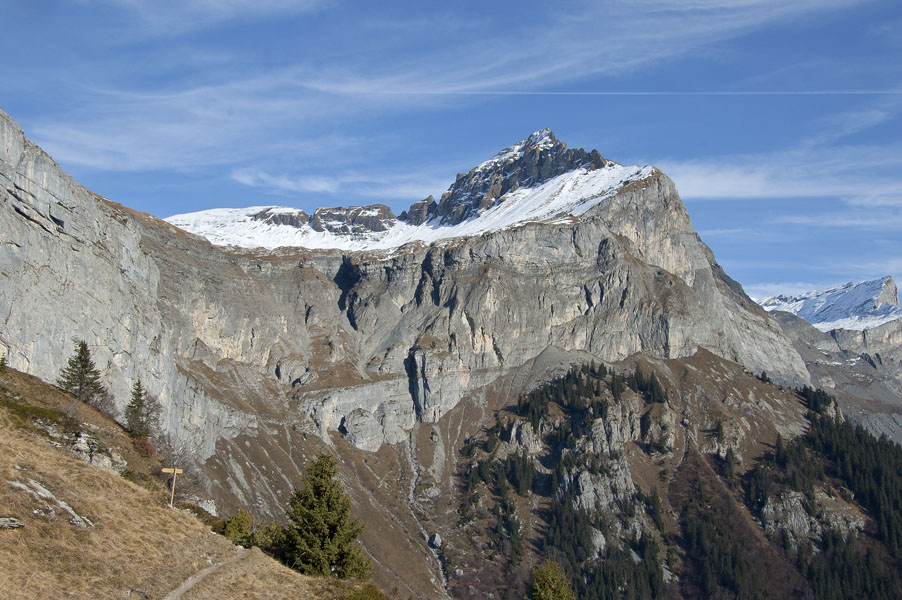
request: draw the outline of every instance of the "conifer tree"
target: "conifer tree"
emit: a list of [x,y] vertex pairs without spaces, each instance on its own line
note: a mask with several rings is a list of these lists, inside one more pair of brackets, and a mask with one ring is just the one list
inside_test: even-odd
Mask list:
[[542,566],[533,570],[532,596],[533,600],[576,600],[576,597],[566,576],[558,563],[554,561],[549,561]]
[[125,410],[126,429],[136,438],[143,439],[148,437],[157,426],[157,419],[156,406],[148,396],[139,377],[133,386],[130,400]]
[[82,340],[77,343],[74,353],[61,373],[57,383],[60,388],[76,397],[80,401],[92,404],[105,396],[106,392],[101,383],[99,374],[90,355],[86,342]]
[[6,355],[5,355],[1,357],[0,358],[0,375],[1,375],[5,372],[6,368]]
[[363,528],[359,521],[350,519],[351,502],[340,483],[334,480],[338,473],[337,463],[333,456],[324,453],[317,456],[305,474],[303,488],[294,490],[286,512],[291,525],[285,530],[284,547],[284,560],[287,565],[307,575],[318,576],[333,576],[339,578],[367,578],[371,564],[354,542]]

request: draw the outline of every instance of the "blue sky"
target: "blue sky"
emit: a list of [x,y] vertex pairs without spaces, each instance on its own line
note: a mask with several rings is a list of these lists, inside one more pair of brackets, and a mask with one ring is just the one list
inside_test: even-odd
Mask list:
[[755,295],[806,289],[889,274],[902,278],[902,4],[897,0],[634,0],[582,2],[454,2],[435,7],[423,2],[376,3],[335,0],[0,0],[3,16],[0,105],[71,174],[92,190],[123,204],[161,217],[208,208],[279,204],[311,211],[318,206],[385,203],[398,212],[429,194],[439,195],[456,176],[535,130],[548,127],[572,147],[597,148],[605,157],[627,164],[656,164],[675,180],[697,229],[728,273]]

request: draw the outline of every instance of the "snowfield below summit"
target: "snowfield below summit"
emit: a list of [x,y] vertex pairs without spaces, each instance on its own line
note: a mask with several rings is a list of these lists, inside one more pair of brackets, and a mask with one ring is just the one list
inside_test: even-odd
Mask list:
[[330,231],[316,231],[307,223],[300,226],[268,222],[253,218],[264,210],[271,214],[307,215],[294,208],[260,206],[235,209],[215,209],[171,216],[166,221],[189,232],[203,236],[216,245],[271,249],[282,247],[301,247],[315,249],[337,249],[350,251],[389,250],[411,242],[429,243],[455,238],[474,236],[530,222],[545,222],[564,217],[578,217],[631,182],[645,179],[654,173],[654,167],[625,166],[609,162],[602,168],[591,170],[579,168],[548,180],[534,187],[520,188],[506,194],[479,216],[454,225],[440,225],[438,217],[417,226],[395,220],[387,230],[358,233],[334,233]]

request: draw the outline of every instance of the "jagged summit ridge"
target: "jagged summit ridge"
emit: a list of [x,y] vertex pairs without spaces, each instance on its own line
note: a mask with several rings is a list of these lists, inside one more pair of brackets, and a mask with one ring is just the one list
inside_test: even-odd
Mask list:
[[536,132],[458,177],[438,203],[431,197],[416,203],[398,217],[385,205],[320,208],[312,215],[295,208],[261,206],[237,209],[216,209],[168,217],[167,222],[203,237],[218,245],[274,249],[280,247],[332,248],[346,250],[388,250],[415,241],[427,243],[480,234],[526,223],[578,217],[616,193],[631,182],[647,178],[656,173],[653,167],[625,166],[606,160],[595,150],[570,149],[547,128]]
[[[579,169],[592,170],[604,167],[607,161],[595,150],[590,152],[580,149],[569,149],[565,143],[558,141],[552,132],[547,128],[533,133],[525,139],[499,152],[491,159],[482,163],[466,174],[460,174],[438,203],[426,204],[426,218],[437,219],[443,225],[454,225],[480,214],[489,208],[503,201],[504,195],[521,187],[535,186],[559,175]],[[413,224],[418,224],[411,211],[409,219]]]
[[897,287],[892,277],[888,276],[882,278],[854,283],[853,282],[823,290],[810,291],[796,296],[779,295],[757,301],[767,311],[777,310],[792,313],[804,319],[822,331],[829,331],[834,329],[865,330],[902,317]]

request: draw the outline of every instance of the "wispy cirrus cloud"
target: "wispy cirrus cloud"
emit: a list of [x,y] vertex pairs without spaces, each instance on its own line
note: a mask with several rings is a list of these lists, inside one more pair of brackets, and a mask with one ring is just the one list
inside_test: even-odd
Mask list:
[[702,49],[709,45],[770,24],[805,18],[810,15],[861,4],[868,0],[804,0],[790,4],[773,0],[700,0],[676,4],[665,0],[646,0],[626,3],[586,2],[566,10],[554,4],[547,13],[539,15],[532,26],[499,29],[494,22],[490,37],[462,38],[461,42],[378,68],[368,64],[360,67],[325,71],[309,80],[309,87],[326,93],[357,96],[390,94],[404,96],[494,93],[524,93],[579,81],[595,75],[615,75]]
[[774,282],[764,282],[748,285],[744,285],[745,292],[752,298],[758,301],[777,295],[798,295],[807,292],[825,289],[846,283],[844,282],[826,281],[796,281]]
[[813,215],[800,215],[796,214],[779,216],[772,219],[772,223],[814,226],[818,227],[851,228],[873,230],[902,230],[902,212],[896,211],[885,211],[871,212],[866,215],[858,215],[845,212],[831,212]]
[[437,195],[449,185],[446,169],[433,169],[426,171],[387,173],[346,172],[328,175],[295,175],[281,174],[275,175],[263,170],[250,168],[232,170],[231,178],[238,183],[270,193],[300,194],[307,193],[323,193],[338,197],[346,195],[351,197],[390,201],[416,201],[424,199],[429,195]]
[[250,187],[265,188],[281,192],[302,193],[306,192],[336,194],[341,186],[341,182],[338,178],[322,176],[297,176],[291,177],[284,175],[272,175],[263,171],[245,168],[232,171],[231,177],[234,181]]
[[683,197],[688,200],[840,197],[859,204],[877,204],[894,205],[902,190],[902,144],[861,146],[837,146],[784,150],[771,152],[717,157],[712,159],[682,161],[666,160],[658,161],[657,165],[675,181]]
[[313,122],[327,118],[343,108],[340,100],[328,105],[298,86],[294,69],[282,69],[246,78],[165,90],[130,92],[104,88],[81,89],[84,103],[78,114],[66,113],[55,119],[44,119],[29,131],[29,135],[60,162],[97,170],[132,171],[168,169],[190,169],[202,166],[229,164],[246,158],[249,153],[257,157],[287,155],[299,159],[331,152],[344,152],[361,141],[351,136],[328,133],[303,135],[304,128]]
[[[166,85],[129,80],[135,57],[112,55],[97,66],[89,87],[80,81],[69,82],[65,93],[74,99],[69,110],[54,117],[44,116],[31,131],[42,145],[63,162],[97,170],[137,171],[231,163],[241,154],[262,158],[290,147],[294,140],[323,134],[322,125],[466,102],[454,94],[534,92],[581,84],[593,75],[614,75],[690,53],[758,28],[858,4],[867,0],[802,0],[788,4],[777,0],[700,0],[678,4],[657,0],[626,3],[586,2],[564,9],[556,5],[531,7],[530,19],[501,22],[484,16],[451,36],[437,37],[423,16],[394,14],[401,36],[375,36],[369,52],[311,54],[308,47],[285,47],[277,64],[247,62],[241,54],[219,47],[198,46],[198,54],[207,57],[208,64],[195,61],[190,70],[180,71],[182,57],[194,54],[191,45],[170,54],[160,52],[155,70],[168,72]],[[135,17],[149,32],[183,32],[246,19],[288,18],[329,6],[323,1],[188,0],[147,3],[136,0],[81,0],[85,6],[113,6]],[[346,19],[348,40],[371,29],[356,24],[367,19]],[[453,27],[460,15],[444,16],[441,27]],[[766,176],[748,182],[750,187],[764,187]]]
[[[771,222],[789,224],[887,229],[899,228],[902,223],[899,209],[902,205],[902,145],[896,141],[863,145],[842,143],[850,137],[897,120],[902,112],[902,104],[897,101],[883,103],[861,110],[833,115],[826,119],[821,132],[800,142],[796,147],[771,152],[724,156],[704,160],[660,161],[659,166],[673,178],[687,201],[722,200],[833,198],[847,207],[846,211],[812,214],[783,214],[772,218]],[[869,208],[867,214],[861,214],[860,208]]]
[[137,31],[156,36],[170,36],[205,28],[240,19],[245,20],[279,17],[314,11],[330,4],[330,0],[155,0],[151,3],[140,0],[74,0],[75,4],[85,6],[99,6],[122,10],[131,21],[133,33]]

